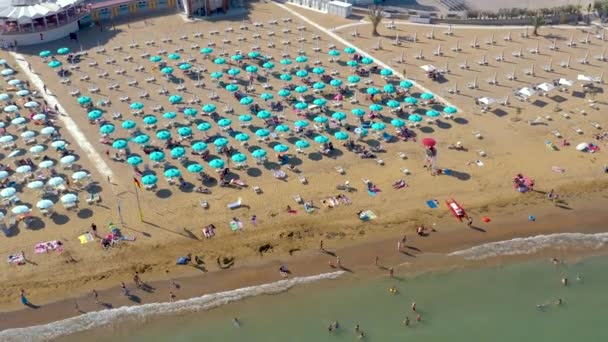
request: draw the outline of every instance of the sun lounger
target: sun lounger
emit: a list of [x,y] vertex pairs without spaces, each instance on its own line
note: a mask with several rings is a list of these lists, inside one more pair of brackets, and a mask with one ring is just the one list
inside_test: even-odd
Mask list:
[[600,124],[595,122],[591,122],[593,123],[590,123],[592,127],[597,128],[595,129],[600,129],[602,128]]
[[483,137],[481,133],[476,131],[475,131],[471,134],[474,134],[472,135],[478,139],[482,139]]
[[342,166],[335,166],[335,170],[340,174],[345,174],[345,171]]
[[208,209],[209,205],[207,200],[201,200],[199,203],[200,206],[205,209]]
[[553,130],[552,132],[551,130],[551,135],[552,133],[555,137],[560,138],[562,137],[561,133],[559,131],[555,130]]
[[308,182],[305,176],[301,175],[298,176],[299,181],[303,184],[307,184]]
[[581,131],[583,130],[577,127],[573,127],[572,129],[578,134],[582,134],[581,135],[585,132]]
[[240,207],[242,203],[242,199],[240,198],[238,198],[238,200],[234,202],[228,204],[227,207],[227,208],[231,209],[235,209]]
[[294,201],[299,204],[302,204],[303,202],[303,200],[299,194],[295,194],[294,196],[293,194]]

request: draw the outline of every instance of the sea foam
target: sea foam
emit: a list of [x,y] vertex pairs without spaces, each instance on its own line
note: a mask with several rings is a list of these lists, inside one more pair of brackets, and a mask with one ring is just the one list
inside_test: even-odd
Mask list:
[[286,291],[295,286],[315,282],[320,280],[335,279],[343,275],[345,271],[339,271],[311,276],[291,278],[271,283],[247,287],[229,291],[204,295],[200,297],[182,300],[171,303],[153,303],[134,306],[125,306],[117,308],[93,312],[43,325],[22,328],[8,329],[0,332],[0,341],[47,341],[58,337],[108,325],[126,319],[141,319],[153,316],[200,311],[206,310],[254,296],[277,294]]
[[463,250],[456,251],[449,254],[451,256],[460,256],[467,260],[477,260],[500,256],[533,254],[542,249],[549,248],[577,248],[598,249],[604,247],[608,244],[608,233],[587,234],[583,233],[558,233],[560,234],[540,235],[488,243],[476,246]]

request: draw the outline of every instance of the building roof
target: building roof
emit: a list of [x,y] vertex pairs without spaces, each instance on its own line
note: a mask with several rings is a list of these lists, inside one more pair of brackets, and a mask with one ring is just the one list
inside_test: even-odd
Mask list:
[[83,0],[11,0],[7,1],[0,1],[0,18],[7,20],[15,20],[21,23],[30,23],[34,19],[39,18],[59,12],[63,11],[64,9],[82,1]]

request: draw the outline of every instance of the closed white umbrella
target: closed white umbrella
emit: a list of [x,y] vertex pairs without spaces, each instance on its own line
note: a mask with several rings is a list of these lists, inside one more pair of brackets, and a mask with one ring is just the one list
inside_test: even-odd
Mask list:
[[30,101],[30,102],[25,103],[24,107],[29,108],[35,108],[39,106],[39,103],[34,101]]
[[424,65],[419,68],[423,69],[426,72],[432,72],[436,70],[436,68],[432,65]]

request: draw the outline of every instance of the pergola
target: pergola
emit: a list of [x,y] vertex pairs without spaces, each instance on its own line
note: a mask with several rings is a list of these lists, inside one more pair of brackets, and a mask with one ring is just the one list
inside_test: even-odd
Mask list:
[[16,33],[21,32],[25,33],[32,32],[43,31],[61,26],[79,18],[87,10],[82,0],[10,0],[5,3],[0,5],[0,23],[3,33]]

